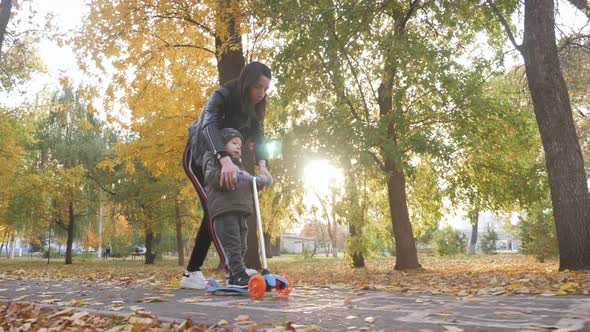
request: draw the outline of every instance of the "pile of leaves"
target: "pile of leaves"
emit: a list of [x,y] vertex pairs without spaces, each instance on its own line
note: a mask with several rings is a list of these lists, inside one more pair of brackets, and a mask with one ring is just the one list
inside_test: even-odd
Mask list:
[[[558,271],[558,263],[554,261],[539,263],[533,258],[518,254],[499,254],[495,255],[463,256],[444,258],[424,255],[420,257],[421,269],[402,271],[394,270],[395,258],[385,258],[367,261],[365,268],[350,268],[344,259],[323,258],[305,259],[301,257],[279,257],[268,261],[271,272],[289,275],[295,286],[348,288],[359,289],[373,289],[396,292],[435,294],[446,294],[459,296],[482,295],[538,294],[549,296],[571,294],[590,294],[590,271]],[[119,262],[97,260],[80,262],[67,266],[60,262],[53,262],[49,265],[23,261],[14,262],[3,260],[0,264],[8,276],[47,280],[66,279],[89,280],[108,280],[116,285],[127,285],[131,284],[158,287],[178,286],[183,268],[176,265],[174,260],[165,260],[153,265],[146,265],[135,261]],[[203,273],[220,280],[224,278],[224,272],[216,269],[217,259],[209,259]]]
[[558,271],[558,265],[556,261],[541,263],[536,262],[533,258],[517,254],[500,254],[471,257],[465,256],[445,258],[426,256],[421,257],[422,269],[403,271],[393,271],[394,261],[383,260],[368,262],[366,268],[360,269],[347,268],[343,261],[313,265],[299,265],[295,268],[286,263],[275,266],[278,271],[292,271],[290,275],[296,285],[335,287],[339,288],[346,287],[361,289],[372,289],[395,292],[442,294],[461,296],[487,295],[532,294],[550,296],[572,294],[590,294],[590,271]]
[[238,325],[247,326],[243,331],[239,326],[231,329],[227,328],[228,323],[222,320],[215,326],[195,325],[190,319],[180,322],[162,322],[148,311],[140,310],[126,317],[101,315],[84,311],[76,311],[72,309],[61,310],[28,303],[0,303],[0,331],[38,331],[44,329],[52,331],[106,331],[110,332],[141,331],[175,331],[198,332],[236,332],[245,331],[252,332],[264,330],[269,331],[304,331],[288,321],[284,326],[275,326],[269,323],[259,324],[252,322],[248,316],[243,315],[236,318]]

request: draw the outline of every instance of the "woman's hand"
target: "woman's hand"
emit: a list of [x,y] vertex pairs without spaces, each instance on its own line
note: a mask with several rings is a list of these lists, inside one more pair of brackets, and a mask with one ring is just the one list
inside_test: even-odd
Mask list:
[[271,185],[273,181],[273,179],[271,175],[266,166],[266,162],[264,161],[260,161],[259,164],[259,176],[262,178],[263,182],[268,182],[270,186]]
[[231,157],[226,156],[220,159],[221,166],[220,187],[228,191],[233,190],[237,182],[237,173],[240,169],[231,161]]

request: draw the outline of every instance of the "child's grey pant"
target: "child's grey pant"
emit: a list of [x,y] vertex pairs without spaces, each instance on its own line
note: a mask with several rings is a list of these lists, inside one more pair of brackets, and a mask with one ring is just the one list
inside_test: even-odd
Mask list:
[[229,212],[216,216],[214,219],[214,231],[221,245],[221,249],[224,256],[224,261],[229,270],[230,275],[237,276],[246,271],[243,260],[247,247],[247,226],[245,216],[240,213]]

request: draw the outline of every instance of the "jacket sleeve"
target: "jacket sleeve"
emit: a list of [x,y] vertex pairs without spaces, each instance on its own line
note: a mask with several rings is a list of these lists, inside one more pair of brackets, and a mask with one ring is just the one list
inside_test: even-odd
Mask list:
[[216,90],[213,93],[206,104],[202,112],[202,134],[210,150],[215,155],[221,151],[225,151],[223,141],[220,132],[221,122],[223,114],[222,106],[229,95],[228,89],[224,87],[221,87]]
[[209,151],[203,159],[203,166],[205,182],[206,185],[211,187],[218,191],[220,190],[219,181],[220,183],[220,177],[221,171],[220,166],[213,155]]
[[268,161],[268,153],[265,142],[264,125],[264,113],[263,113],[260,120],[256,122],[254,129],[253,134],[255,145],[254,155],[255,155],[257,165],[259,161],[264,160],[268,166],[269,162]]

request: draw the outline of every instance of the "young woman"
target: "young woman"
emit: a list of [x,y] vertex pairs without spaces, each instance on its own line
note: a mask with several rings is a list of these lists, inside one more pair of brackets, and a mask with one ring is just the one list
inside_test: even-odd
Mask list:
[[203,157],[206,151],[211,151],[220,162],[221,166],[220,186],[226,190],[231,190],[236,186],[238,168],[224,149],[224,143],[220,133],[221,128],[233,128],[238,130],[244,138],[244,145],[246,149],[253,144],[256,163],[259,168],[259,176],[272,181],[272,177],[267,168],[268,164],[268,155],[265,147],[264,128],[264,120],[266,101],[266,93],[272,78],[271,71],[267,66],[259,62],[251,62],[244,67],[238,78],[223,85],[213,92],[197,120],[189,129],[189,139],[183,155],[183,166],[199,197],[204,212],[204,216],[197,234],[194,247],[186,270],[180,282],[181,288],[204,289],[208,282],[200,270],[212,241],[220,257],[224,257],[220,249],[218,239],[214,232],[209,212],[207,198],[204,188],[204,176],[202,167]]

